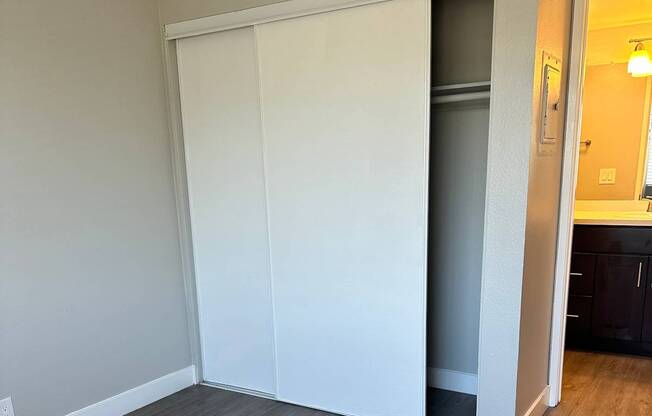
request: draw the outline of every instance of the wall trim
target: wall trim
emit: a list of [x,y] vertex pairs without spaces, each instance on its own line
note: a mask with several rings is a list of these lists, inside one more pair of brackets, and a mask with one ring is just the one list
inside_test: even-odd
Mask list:
[[573,7],[568,74],[566,121],[564,136],[562,175],[561,182],[557,248],[553,297],[553,305],[551,325],[548,382],[550,389],[547,402],[552,408],[561,401],[566,321],[570,264],[574,222],[574,208],[580,145],[582,100],[585,65],[585,49],[587,33],[588,11],[588,0],[575,0]]
[[645,187],[647,168],[647,152],[650,128],[650,124],[652,89],[652,81],[649,75],[646,79],[646,88],[643,111],[640,143],[639,150],[639,156],[637,164],[637,175],[633,198],[635,200],[640,199],[644,193]]
[[546,385],[546,386],[524,414],[523,416],[542,416],[548,408],[547,404],[549,400],[550,385]]
[[429,387],[453,391],[468,394],[477,395],[478,378],[476,374],[457,371],[439,368],[428,367],[427,372],[428,385]]
[[195,19],[165,25],[165,39],[171,40],[238,28],[248,26],[304,16],[387,1],[390,0],[288,0],[278,3]]
[[[429,193],[430,185],[430,162],[431,158],[430,154],[431,97],[432,79],[431,75],[432,53],[432,1],[425,1],[424,20],[425,18],[426,32],[425,47],[426,49],[424,67],[426,84],[423,98],[425,110],[424,121],[424,161],[425,179],[423,185],[423,195],[424,213],[425,217],[423,235],[424,240],[423,251],[424,258],[426,262],[423,272],[422,287],[422,322],[421,320],[423,338],[422,343],[421,368],[427,368],[428,346],[427,338],[428,330],[428,264],[429,242],[429,233],[430,225],[429,221],[430,203]],[[420,415],[426,415],[427,411],[427,397],[428,375],[426,371],[420,371],[420,377],[421,393],[419,398],[421,402]]]
[[66,416],[110,416],[123,415],[145,406],[197,383],[195,376],[195,370],[194,365],[187,367],[121,393],[114,396],[71,413]]

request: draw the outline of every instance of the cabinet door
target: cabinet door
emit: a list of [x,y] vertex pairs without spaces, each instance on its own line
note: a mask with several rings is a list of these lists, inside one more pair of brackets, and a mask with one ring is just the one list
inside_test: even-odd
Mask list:
[[596,264],[592,327],[592,335],[598,337],[631,341],[639,341],[641,337],[642,321],[648,261],[647,257],[635,256],[599,255]]
[[594,282],[595,256],[594,254],[573,253],[571,262],[569,290],[570,295],[589,296],[593,295]]
[[[646,282],[646,294],[645,305],[644,309],[643,320],[642,341],[652,343],[652,278]],[[648,276],[652,276],[652,264],[648,259]]]

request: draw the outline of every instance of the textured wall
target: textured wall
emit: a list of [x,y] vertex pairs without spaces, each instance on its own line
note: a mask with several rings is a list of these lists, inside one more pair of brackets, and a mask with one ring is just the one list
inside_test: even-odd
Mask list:
[[[547,381],[550,320],[554,271],[554,244],[558,206],[560,171],[560,149],[547,156],[538,154],[537,138],[542,55],[544,50],[562,58],[566,57],[571,2],[567,0],[495,0],[492,68],[492,85],[485,221],[485,237],[481,304],[478,415],[521,415],[543,389]],[[537,196],[542,187],[551,187]],[[540,271],[537,265],[545,265]]]
[[[517,389],[516,415],[522,415],[540,395],[548,383],[551,320],[555,271],[558,220],[562,165],[563,139],[558,140],[554,145],[540,145],[539,134],[541,127],[541,101],[544,51],[562,60],[562,79],[561,90],[566,91],[567,70],[572,0],[543,0],[539,2],[533,85],[534,89],[532,109],[534,122],[530,137],[529,180],[527,196],[527,215],[522,294]],[[565,110],[565,102],[561,101],[562,115]]]

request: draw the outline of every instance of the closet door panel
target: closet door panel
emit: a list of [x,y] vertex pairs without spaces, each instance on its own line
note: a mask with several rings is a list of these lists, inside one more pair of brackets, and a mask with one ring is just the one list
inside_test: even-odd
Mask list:
[[194,254],[204,372],[204,378],[208,381],[269,393],[275,393],[274,354],[269,254],[261,136],[258,68],[253,27],[179,40],[177,44],[185,147],[186,154]]
[[263,122],[268,188],[277,349],[278,397],[283,400],[349,415],[422,415],[424,411],[425,373],[425,303],[427,147],[427,4],[421,0],[398,0],[257,26],[262,94]]

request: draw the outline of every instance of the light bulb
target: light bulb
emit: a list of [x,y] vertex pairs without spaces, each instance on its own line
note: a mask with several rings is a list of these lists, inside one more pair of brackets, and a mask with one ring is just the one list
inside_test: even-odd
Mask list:
[[650,57],[647,50],[644,49],[642,44],[640,42],[630,56],[628,64],[628,72],[634,77],[643,77],[647,76],[652,75],[652,62],[650,61]]

